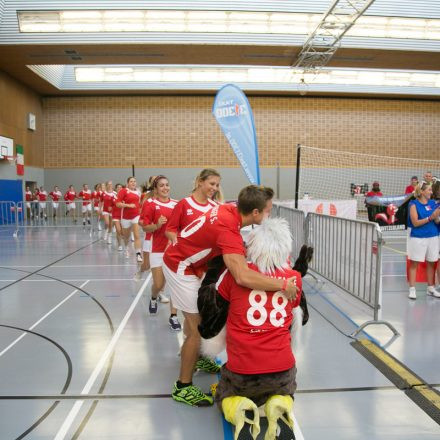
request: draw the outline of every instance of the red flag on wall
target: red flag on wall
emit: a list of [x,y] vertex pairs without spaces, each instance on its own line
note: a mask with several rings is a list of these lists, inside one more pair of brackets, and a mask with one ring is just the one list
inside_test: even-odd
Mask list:
[[24,175],[24,163],[23,146],[19,145],[16,145],[16,169],[17,175]]

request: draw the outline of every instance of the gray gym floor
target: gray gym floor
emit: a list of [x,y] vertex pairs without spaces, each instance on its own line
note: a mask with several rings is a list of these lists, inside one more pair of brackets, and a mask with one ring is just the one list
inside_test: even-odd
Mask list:
[[[0,439],[164,439],[232,439],[231,432],[216,408],[194,408],[172,401],[170,392],[179,370],[178,353],[182,335],[171,332],[167,325],[168,305],[161,304],[158,316],[149,316],[146,309],[150,288],[149,277],[140,282],[132,281],[136,267],[133,256],[129,259],[88,231],[80,228],[39,228],[21,230],[17,239],[7,230],[0,230]],[[440,427],[433,420],[350,345],[349,333],[369,318],[366,313],[326,283],[318,283],[307,276],[304,283],[309,303],[310,321],[301,331],[296,349],[298,390],[295,399],[295,415],[297,422],[297,438],[310,440],[379,439],[440,439]],[[402,336],[390,341],[392,333],[383,326],[367,327],[366,332],[429,384],[440,385],[440,300],[426,296],[421,285],[417,301],[408,301],[405,273],[405,236],[387,236],[383,262],[383,318],[395,326]],[[193,381],[205,390],[217,380],[215,376],[197,372]]]

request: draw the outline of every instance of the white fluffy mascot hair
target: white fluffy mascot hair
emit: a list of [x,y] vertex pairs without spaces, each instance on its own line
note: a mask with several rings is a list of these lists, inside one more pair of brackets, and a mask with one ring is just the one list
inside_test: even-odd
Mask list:
[[[274,273],[276,269],[289,269],[289,258],[292,247],[292,235],[290,231],[288,222],[282,218],[275,217],[273,218],[268,218],[250,232],[247,238],[247,260],[256,265],[261,273],[268,274]],[[202,339],[202,344],[201,351],[208,356],[214,357],[222,351],[225,347],[225,341],[226,333],[225,326],[218,335],[210,339]],[[301,322],[302,319],[300,308],[297,306],[294,310],[294,321]],[[298,327],[294,325],[294,339],[296,339]]]

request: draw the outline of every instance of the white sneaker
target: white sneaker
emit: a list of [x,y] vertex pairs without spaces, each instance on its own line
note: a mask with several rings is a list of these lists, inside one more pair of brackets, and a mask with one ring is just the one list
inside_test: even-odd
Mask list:
[[136,272],[133,278],[136,281],[140,281],[142,277],[142,273],[139,271],[137,272]]
[[113,236],[109,235],[107,240],[107,244],[112,244],[112,237]]
[[416,299],[417,298],[416,294],[416,290],[415,287],[410,287],[409,289],[409,293],[408,298],[412,299]]
[[427,294],[434,297],[439,298],[440,298],[440,291],[437,290],[433,287],[435,286],[428,286],[427,289]]
[[101,223],[99,221],[98,224],[98,231],[102,231]]
[[129,250],[127,248],[125,251],[125,257],[128,259],[130,256]]
[[106,230],[103,237],[103,240],[106,241],[108,237],[108,233],[107,230]]
[[165,296],[166,295],[160,293],[158,296],[158,301],[162,303],[168,303],[170,302],[169,298]]
[[122,245],[119,245],[118,247],[118,251],[123,251],[123,249]]
[[139,252],[136,253],[137,262],[142,263],[143,261],[142,254]]

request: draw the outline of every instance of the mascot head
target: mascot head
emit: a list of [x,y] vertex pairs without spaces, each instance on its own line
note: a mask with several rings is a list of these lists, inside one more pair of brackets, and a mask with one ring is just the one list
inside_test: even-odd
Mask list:
[[292,237],[287,220],[280,218],[268,218],[261,223],[261,225],[252,230],[249,235],[247,241],[247,256],[248,260],[257,266],[259,271],[268,274],[274,273],[276,269],[285,269],[289,268],[289,258],[292,247]]

